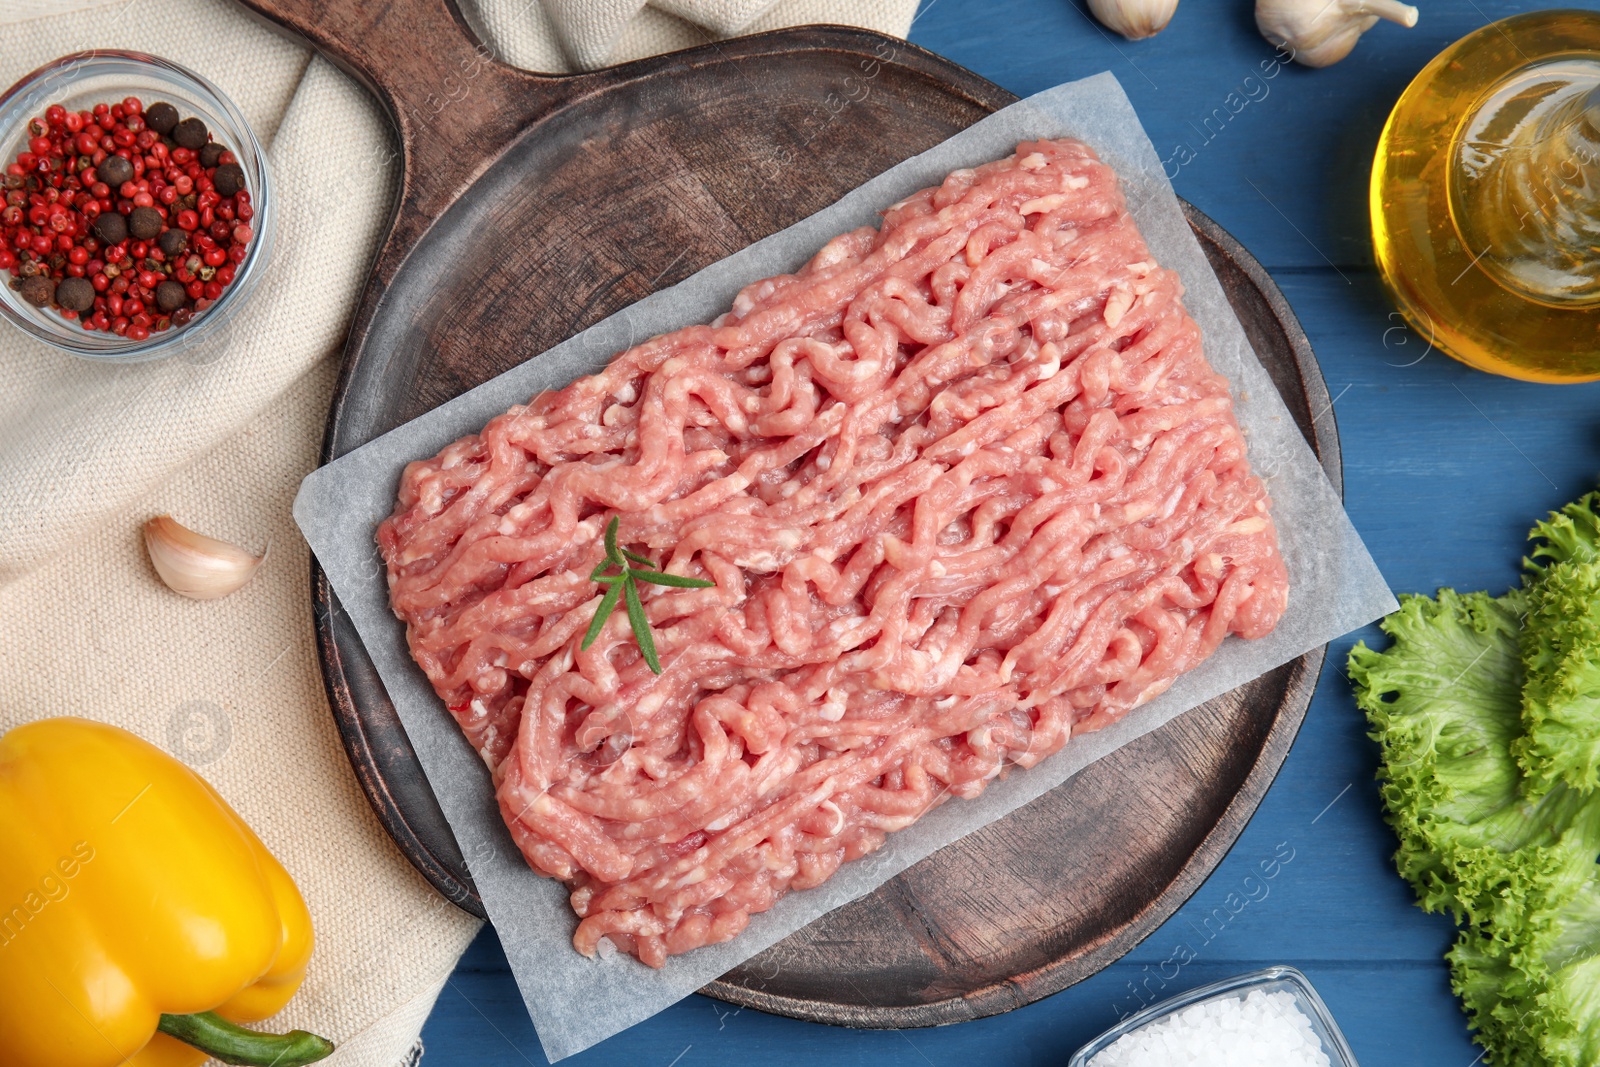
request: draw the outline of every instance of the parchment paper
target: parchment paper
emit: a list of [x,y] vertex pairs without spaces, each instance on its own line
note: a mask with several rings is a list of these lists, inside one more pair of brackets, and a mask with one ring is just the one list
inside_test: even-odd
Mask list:
[[[612,316],[572,339],[316,471],[303,482],[293,513],[370,652],[466,858],[550,1060],[570,1056],[658,1012],[831,909],[857,898],[929,854],[1045,793],[1090,763],[1175,716],[1396,608],[1395,601],[1245,336],[1185,219],[1131,105],[1112,74],[1103,74],[1046,91],[1009,107],[852,191],[833,206]],[[487,772],[406,651],[403,628],[388,606],[384,573],[372,539],[376,525],[391,511],[400,470],[542,390],[556,388],[603,367],[613,354],[652,335],[716,317],[750,281],[796,269],[834,235],[876,221],[879,210],[961,168],[1009,155],[1020,140],[1060,136],[1081,137],[1119,172],[1134,216],[1157,261],[1178,271],[1186,287],[1185,304],[1202,327],[1207,357],[1230,380],[1254,468],[1266,481],[1291,581],[1289,609],[1271,636],[1250,643],[1231,636],[1216,654],[1157,699],[1106,729],[1075,739],[1040,766],[993,781],[979,799],[948,801],[890,839],[880,852],[849,865],[817,890],[791,893],[731,942],[673,958],[657,972],[622,954],[586,960],[569,943],[575,923],[562,886],[531,871],[502,825]]]

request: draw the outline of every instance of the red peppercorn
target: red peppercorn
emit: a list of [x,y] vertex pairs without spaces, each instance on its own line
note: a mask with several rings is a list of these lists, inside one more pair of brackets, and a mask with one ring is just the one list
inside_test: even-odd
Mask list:
[[131,325],[126,332],[126,336],[130,339],[136,341],[143,341],[148,339],[150,335],[150,330],[145,325]]
[[[216,168],[233,164],[234,154],[216,141],[171,149],[162,131],[181,125],[171,105],[162,104],[153,123],[136,97],[75,112],[56,103],[28,124],[26,143],[4,170],[0,188],[0,271],[40,279],[33,290],[80,277],[68,308],[48,297],[45,304],[67,319],[77,318],[86,330],[105,330],[126,336],[184,325],[211,305],[231,285],[252,241],[250,196],[230,170],[226,198],[215,185]],[[193,303],[172,316],[155,310],[155,289],[175,281]],[[170,227],[172,252],[164,252],[151,233],[166,233]],[[198,118],[185,125],[184,143],[195,141],[194,128],[205,129]],[[91,306],[78,307],[93,292]],[[150,237],[134,238],[133,228]]]

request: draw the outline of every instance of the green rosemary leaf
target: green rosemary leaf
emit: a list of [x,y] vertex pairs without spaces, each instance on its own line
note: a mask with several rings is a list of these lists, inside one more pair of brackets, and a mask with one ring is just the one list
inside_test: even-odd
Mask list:
[[619,580],[612,584],[598,606],[584,639],[580,646],[580,650],[587,650],[597,638],[614,609],[625,585],[632,592],[632,583]]
[[622,549],[622,554],[630,560],[648,567],[653,567],[654,565],[652,561],[645,557],[630,551],[626,549]]
[[607,525],[604,532],[604,538],[607,560],[617,565],[625,566],[620,556],[618,544],[618,536],[619,518],[614,515]]
[[630,568],[629,575],[634,579],[658,585],[682,588],[707,588],[715,586],[715,582],[709,580],[677,575],[651,570]]
[[647,618],[638,594],[636,586],[630,576],[620,586],[624,594],[627,613],[642,656],[654,674],[660,675],[662,671]]
[[589,577],[589,581],[601,581],[604,573],[608,568],[614,565],[611,560],[605,559],[600,562],[592,571]]

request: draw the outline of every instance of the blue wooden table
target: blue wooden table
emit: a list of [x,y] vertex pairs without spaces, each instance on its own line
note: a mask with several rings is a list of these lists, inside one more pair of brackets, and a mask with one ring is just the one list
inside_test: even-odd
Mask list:
[[[1073,0],[925,0],[910,37],[1022,96],[1106,69],[1121,80],[1182,194],[1236,236],[1273,273],[1312,339],[1334,400],[1343,446],[1347,509],[1395,591],[1430,591],[1442,585],[1499,592],[1515,581],[1526,530],[1534,519],[1594,486],[1600,471],[1600,386],[1537,386],[1486,376],[1428,350],[1388,305],[1373,272],[1365,198],[1372,151],[1388,110],[1413,75],[1445,45],[1492,20],[1535,7],[1519,0],[1445,0],[1423,4],[1420,25],[1409,31],[1384,23],[1364,37],[1349,59],[1323,71],[1287,67],[1268,81],[1259,65],[1274,52],[1255,30],[1249,0],[1184,0],[1166,32],[1136,44],[1102,32]],[[567,1062],[577,1066],[682,1067],[782,1063],[887,1067],[1056,1065],[1140,1001],[1271,964],[1293,963],[1309,975],[1333,1010],[1363,1067],[1469,1067],[1478,1059],[1441,958],[1453,935],[1449,922],[1420,912],[1389,862],[1395,842],[1381,820],[1374,778],[1375,754],[1340,668],[1355,639],[1381,640],[1373,627],[1335,643],[1304,726],[1279,777],[1226,861],[1173,918],[1119,963],[1054,997],[1002,1016],[934,1030],[852,1031],[769,1016],[697,996]],[[484,930],[448,984],[424,1033],[430,1067],[546,1063],[491,928]],[[1251,899],[1245,876],[1274,854],[1293,856]],[[1169,962],[1181,943],[1195,953],[1181,968]]]

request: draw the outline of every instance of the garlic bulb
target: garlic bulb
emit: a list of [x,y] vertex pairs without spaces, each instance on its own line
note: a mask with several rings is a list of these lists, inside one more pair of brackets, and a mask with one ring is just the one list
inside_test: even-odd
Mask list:
[[145,543],[152,563],[164,583],[176,592],[191,598],[205,600],[226,596],[249,582],[265,556],[258,557],[235,545],[199,534],[179,524],[169,515],[160,515],[148,521],[143,528]]
[[1324,67],[1340,61],[1352,50],[1358,38],[1382,17],[1410,28],[1418,22],[1419,9],[1396,0],[1256,0],[1256,19],[1259,30],[1273,44],[1290,49],[1294,60],[1313,67]]
[[1129,39],[1143,39],[1154,35],[1164,29],[1174,14],[1178,0],[1088,0],[1089,8],[1101,24]]

